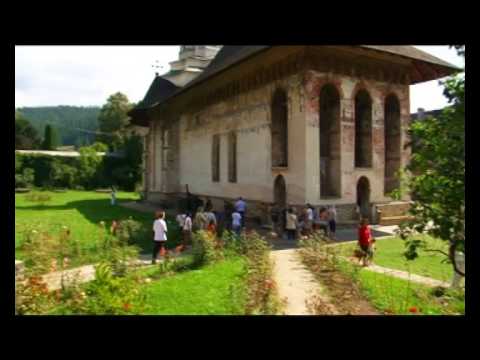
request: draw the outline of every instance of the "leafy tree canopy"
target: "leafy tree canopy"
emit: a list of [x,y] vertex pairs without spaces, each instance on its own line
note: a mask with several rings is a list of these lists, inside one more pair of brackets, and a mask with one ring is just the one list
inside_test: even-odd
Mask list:
[[129,102],[127,96],[119,92],[117,92],[109,97],[105,105],[101,109],[98,117],[99,131],[110,134],[99,137],[103,142],[115,148],[119,147],[121,145],[124,134],[124,129],[129,123],[129,116],[126,114],[133,108],[133,104]]
[[[455,251],[465,251],[465,80],[465,75],[460,73],[449,78],[443,83],[445,87],[444,93],[450,104],[437,118],[430,117],[412,124],[410,130],[412,135],[421,140],[412,158],[408,169],[417,175],[409,178],[409,187],[415,197],[411,210],[414,220],[401,226],[401,234],[407,241],[407,250],[405,255],[410,259],[417,257],[417,247],[424,246],[421,241],[415,240],[411,235],[420,232],[426,232],[449,243],[449,252],[444,254],[448,257],[457,273],[465,275],[455,262]],[[458,53],[464,56],[465,52],[464,46],[456,46]]]
[[20,113],[16,111],[15,114],[15,149],[23,150],[27,150],[38,149],[40,144],[40,139],[38,133],[28,120]]

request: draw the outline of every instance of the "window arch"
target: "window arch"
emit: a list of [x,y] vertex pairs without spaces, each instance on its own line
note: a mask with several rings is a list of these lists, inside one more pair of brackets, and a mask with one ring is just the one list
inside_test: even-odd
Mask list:
[[319,100],[320,104],[319,109],[320,113],[319,120],[320,124],[319,128],[320,148],[320,191],[321,197],[341,196],[340,186],[341,188],[340,174],[341,176],[340,161],[341,146],[340,137],[340,96],[335,86],[331,84],[327,84],[321,88]]
[[372,167],[372,101],[369,93],[365,90],[360,90],[355,97],[355,167]]
[[271,108],[271,146],[272,144],[271,155],[272,167],[288,167],[288,114],[287,93],[282,89],[277,89],[274,94],[272,99]]
[[384,124],[385,146],[385,169],[384,190],[385,194],[392,192],[395,189],[399,187],[399,180],[397,177],[397,172],[400,168],[401,156],[401,133],[400,110],[400,103],[396,95],[391,94],[385,99],[384,117],[385,115]]

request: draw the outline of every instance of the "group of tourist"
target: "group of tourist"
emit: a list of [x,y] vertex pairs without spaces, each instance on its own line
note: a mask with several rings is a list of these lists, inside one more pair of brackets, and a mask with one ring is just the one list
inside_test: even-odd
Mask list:
[[[240,235],[241,231],[245,226],[245,217],[247,209],[247,204],[240,196],[235,203],[232,210],[226,204],[224,213],[218,213],[213,210],[213,204],[208,197],[205,202],[202,201],[193,215],[191,211],[182,211],[175,218],[181,232],[182,243],[179,247],[180,252],[191,243],[192,232],[203,230],[216,235],[219,225]],[[154,235],[154,242],[152,258],[152,264],[156,262],[157,256],[165,251],[165,244],[167,240],[167,225],[165,219],[165,211],[157,211],[153,227]]]
[[311,204],[307,204],[299,213],[294,207],[280,208],[275,202],[271,209],[271,218],[273,225],[273,229],[276,234],[286,234],[288,240],[295,240],[299,234],[306,236],[311,235],[313,231],[319,230],[323,230],[326,235],[335,240],[337,214],[335,206],[332,205],[327,208],[324,207],[320,208],[318,212]]
[[[245,225],[245,218],[248,204],[240,196],[232,207],[229,203],[225,203],[224,212],[214,212],[211,200],[207,198],[204,205],[203,200],[196,210],[194,215],[189,211],[181,212],[175,217],[181,232],[182,243],[178,249],[182,250],[191,243],[192,232],[201,230],[216,234],[220,225],[222,229],[231,230],[239,236]],[[323,231],[330,239],[335,240],[337,213],[335,206],[322,207],[317,211],[311,204],[307,204],[299,211],[292,207],[282,208],[274,203],[270,214],[273,225],[273,231],[280,236],[286,235],[286,239],[294,241],[299,235],[308,236],[315,231]],[[154,235],[154,241],[152,263],[156,262],[157,256],[164,253],[167,239],[167,227],[164,211],[157,211],[153,227]],[[374,242],[367,219],[362,218],[358,231],[359,247],[366,256],[366,262],[373,256],[373,246]]]

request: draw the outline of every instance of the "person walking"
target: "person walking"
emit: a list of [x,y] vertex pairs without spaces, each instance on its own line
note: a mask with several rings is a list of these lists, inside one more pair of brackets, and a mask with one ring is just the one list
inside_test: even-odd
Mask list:
[[336,210],[335,205],[331,205],[328,209],[328,212],[330,236],[331,239],[335,240],[336,226],[336,222],[337,214]]
[[183,242],[184,248],[191,244],[192,224],[191,214],[187,213],[185,217],[185,218],[182,229],[183,237]]
[[241,216],[242,221],[241,224],[242,227],[245,227],[245,221],[246,209],[247,207],[245,202],[242,197],[239,197],[236,203],[235,204],[235,209]]
[[111,204],[112,206],[116,205],[116,191],[114,186],[112,186],[111,189]]
[[240,235],[242,226],[242,216],[236,209],[232,214],[232,230],[238,235]]
[[294,213],[293,209],[289,208],[287,213],[286,220],[286,227],[288,240],[295,240],[297,228],[297,217]]
[[213,222],[215,226],[216,227],[217,227],[218,221],[217,222],[217,217],[211,208],[210,210],[206,210],[205,214],[207,218],[207,224],[210,224],[210,222]]
[[280,222],[281,211],[277,204],[278,203],[273,203],[271,209],[270,208],[270,213],[272,224],[273,232],[277,234],[277,236],[281,234],[281,230],[279,226]]
[[165,211],[156,211],[156,218],[153,225],[154,238],[152,258],[152,264],[155,264],[159,253],[163,254],[165,250],[165,244],[167,240],[167,225],[165,221]]
[[206,230],[208,223],[207,217],[203,210],[203,207],[199,207],[195,216],[194,223],[194,225],[197,231],[200,230]]

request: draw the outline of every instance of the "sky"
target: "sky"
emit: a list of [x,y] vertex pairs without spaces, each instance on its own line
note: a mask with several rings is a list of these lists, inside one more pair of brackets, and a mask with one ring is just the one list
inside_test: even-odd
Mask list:
[[[100,106],[104,104],[109,95],[119,91],[127,95],[130,101],[137,102],[143,98],[157,71],[161,74],[169,71],[169,62],[178,59],[179,46],[15,46],[15,107],[68,105],[83,106]],[[415,112],[421,107],[428,111],[444,107],[447,103],[442,88],[436,80],[411,86],[410,93],[411,112]],[[458,56],[455,51],[447,46],[416,46],[416,47],[455,65],[464,67],[464,59]]]

